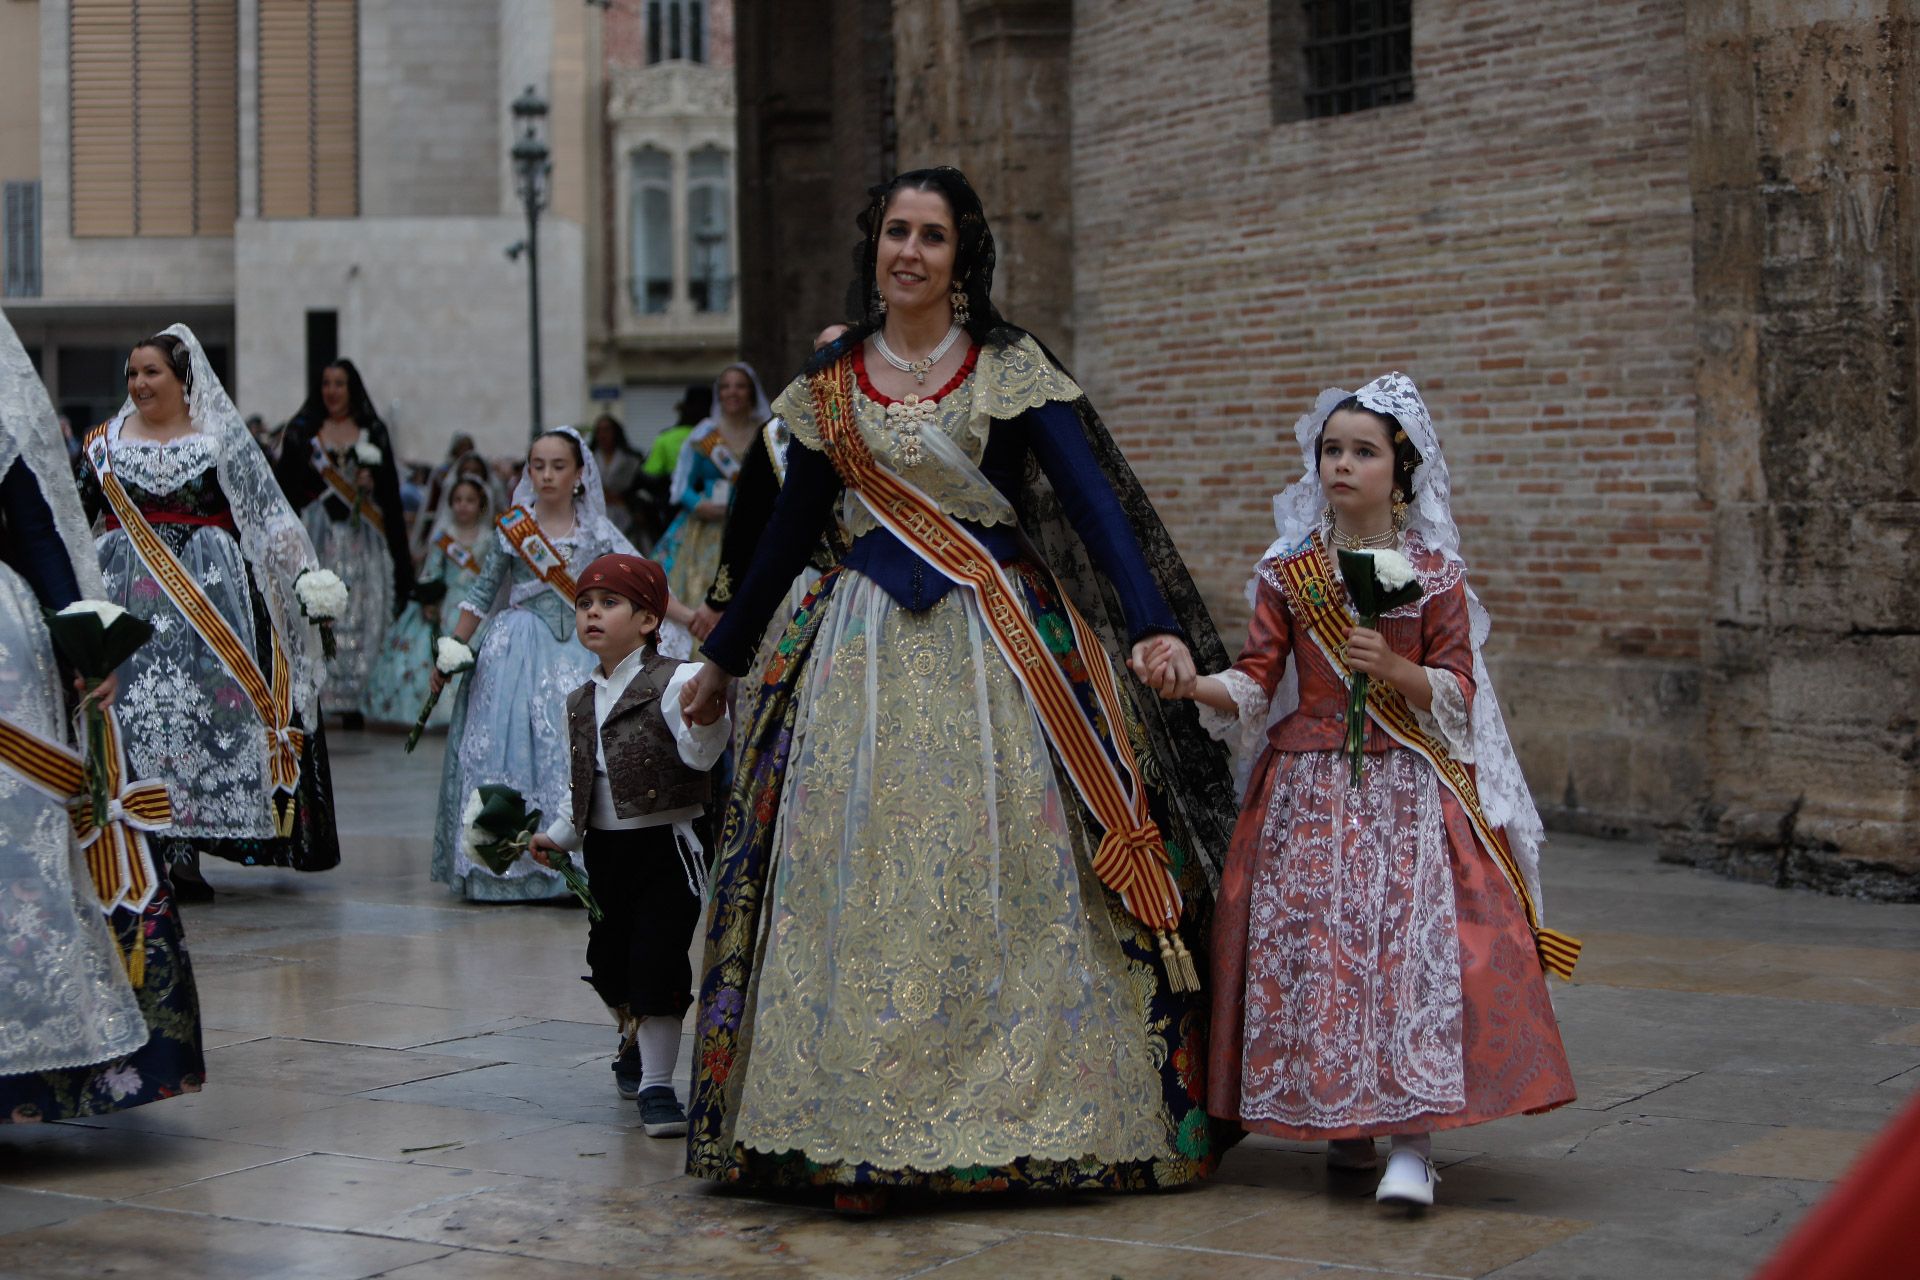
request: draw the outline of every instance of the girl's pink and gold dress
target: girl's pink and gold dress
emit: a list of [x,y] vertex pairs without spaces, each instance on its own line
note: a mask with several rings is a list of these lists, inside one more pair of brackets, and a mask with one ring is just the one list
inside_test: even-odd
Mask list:
[[[1269,561],[1261,565],[1247,646],[1224,678],[1240,707],[1236,718],[1203,711],[1217,735],[1237,732],[1258,755],[1222,879],[1211,948],[1213,1012],[1208,1110],[1254,1131],[1288,1139],[1328,1139],[1445,1129],[1562,1106],[1574,1098],[1574,1086],[1537,953],[1520,905],[1456,798],[1426,761],[1369,723],[1363,784],[1350,789],[1344,748],[1346,681],[1296,621]],[[1462,570],[1409,537],[1406,549],[1426,589],[1422,601],[1382,618],[1379,629],[1395,652],[1428,669],[1435,705],[1422,722],[1464,762],[1471,753],[1470,709],[1475,690]],[[1299,706],[1268,728],[1268,707],[1292,655],[1299,674]]]

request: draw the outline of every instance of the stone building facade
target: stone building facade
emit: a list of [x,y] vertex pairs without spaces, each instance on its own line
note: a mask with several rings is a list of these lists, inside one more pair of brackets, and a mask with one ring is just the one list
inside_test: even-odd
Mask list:
[[[95,420],[121,403],[120,361],[133,341],[179,319],[194,325],[243,410],[283,419],[302,402],[316,358],[354,357],[407,455],[432,459],[455,430],[472,432],[489,452],[517,451],[530,431],[527,262],[504,251],[526,234],[508,159],[512,99],[532,84],[552,103],[546,135],[554,157],[551,207],[540,223],[544,416],[549,423],[576,419],[586,409],[586,232],[597,180],[599,15],[574,0],[145,0],[8,0],[0,14],[9,37],[34,29],[38,77],[0,79],[0,119],[37,121],[37,198],[35,287],[0,298],[62,406]],[[138,117],[143,151],[180,133],[180,158],[136,158],[125,118]],[[20,165],[9,144],[0,162]]]
[[798,363],[810,327],[841,313],[852,219],[867,184],[897,168],[955,162],[980,186],[997,230],[1002,308],[1068,356],[1153,495],[1229,637],[1242,632],[1248,569],[1273,534],[1268,498],[1301,470],[1291,428],[1319,390],[1399,367],[1419,380],[1439,421],[1474,578],[1496,621],[1488,653],[1537,800],[1559,826],[1662,838],[1672,854],[1771,880],[1896,896],[1920,892],[1920,598],[1905,567],[1920,516],[1913,329],[1920,216],[1914,13],[1890,0],[1809,3],[1438,0],[1339,8],[1411,13],[1409,97],[1326,116],[1305,101],[1311,31],[1299,0],[1074,4],[1067,0],[741,0],[738,27],[744,262],[744,348],[773,367]]
[[710,383],[722,366],[736,359],[740,320],[735,161],[736,133],[732,0],[647,0],[606,9],[602,43],[604,138],[600,158],[602,199],[591,231],[595,263],[589,274],[589,364],[597,402],[623,416],[631,443],[642,447],[673,421],[673,406],[687,385]]

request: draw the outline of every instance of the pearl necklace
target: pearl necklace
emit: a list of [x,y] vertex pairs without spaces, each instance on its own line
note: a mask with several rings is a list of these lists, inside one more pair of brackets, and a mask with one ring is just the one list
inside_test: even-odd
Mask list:
[[1330,539],[1335,548],[1350,550],[1379,550],[1396,548],[1399,540],[1399,531],[1391,527],[1383,533],[1363,537],[1347,534],[1336,525],[1329,525]]
[[917,384],[924,385],[931,370],[951,349],[964,331],[961,325],[953,323],[944,339],[924,358],[912,361],[904,360],[889,347],[882,332],[876,331],[874,336],[877,351],[888,364],[902,372],[913,375]]

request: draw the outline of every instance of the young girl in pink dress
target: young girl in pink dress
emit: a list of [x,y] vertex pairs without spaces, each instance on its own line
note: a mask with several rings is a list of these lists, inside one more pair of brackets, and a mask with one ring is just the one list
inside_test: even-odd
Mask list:
[[[1390,1137],[1389,1161],[1375,1196],[1383,1202],[1432,1203],[1431,1132],[1568,1104],[1575,1094],[1542,966],[1569,973],[1579,944],[1538,924],[1540,821],[1515,759],[1480,652],[1489,620],[1466,580],[1445,469],[1430,417],[1411,379],[1395,372],[1352,393],[1329,389],[1297,427],[1307,473],[1275,501],[1280,537],[1257,567],[1248,644],[1231,668],[1166,691],[1198,700],[1209,731],[1230,741],[1249,776],[1220,891],[1211,947],[1213,1012],[1208,1110],[1254,1131],[1288,1139],[1325,1139],[1335,1168],[1377,1168],[1376,1136]],[[1422,598],[1380,617],[1377,629],[1358,626],[1338,567],[1340,549],[1401,552],[1419,580]],[[1353,786],[1345,743],[1350,671],[1367,674],[1373,687],[1360,784]]]

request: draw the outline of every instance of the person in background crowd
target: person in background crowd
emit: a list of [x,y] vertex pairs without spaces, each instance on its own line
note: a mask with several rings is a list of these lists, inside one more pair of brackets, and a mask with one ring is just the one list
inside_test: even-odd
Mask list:
[[675,424],[664,430],[654,439],[635,483],[644,501],[635,507],[636,520],[644,522],[649,540],[655,542],[664,534],[675,514],[669,495],[681,449],[696,425],[710,415],[712,404],[712,390],[705,386],[688,386],[675,408]]
[[755,372],[742,362],[725,367],[714,383],[714,412],[690,434],[678,457],[669,496],[679,511],[657,546],[657,558],[667,572],[670,589],[677,599],[703,600],[719,564],[724,523],[743,458],[772,414]]
[[324,366],[313,394],[289,423],[275,472],[290,501],[299,510],[322,565],[336,573],[351,591],[347,615],[334,623],[335,654],[329,661],[325,696],[349,728],[359,728],[366,675],[379,653],[385,630],[413,591],[414,568],[400,496],[399,467],[388,430],[377,413],[355,365],[342,358]]
[[590,436],[591,446],[599,468],[609,519],[620,532],[631,536],[634,522],[628,498],[640,473],[642,458],[629,446],[622,424],[610,414],[602,414],[594,422]]
[[[449,613],[469,591],[485,554],[494,508],[485,482],[466,476],[451,484],[439,518],[429,534],[427,552],[414,595],[388,630],[382,651],[369,674],[362,710],[369,723],[388,728],[410,728],[428,694],[436,639],[445,633]],[[444,729],[452,717],[452,699],[442,699],[436,704],[429,728]]]
[[415,550],[424,553],[424,538],[439,515],[446,492],[460,464],[469,456],[475,456],[476,447],[473,437],[465,432],[456,432],[451,438],[446,458],[434,466],[427,482],[424,507],[416,527]]

